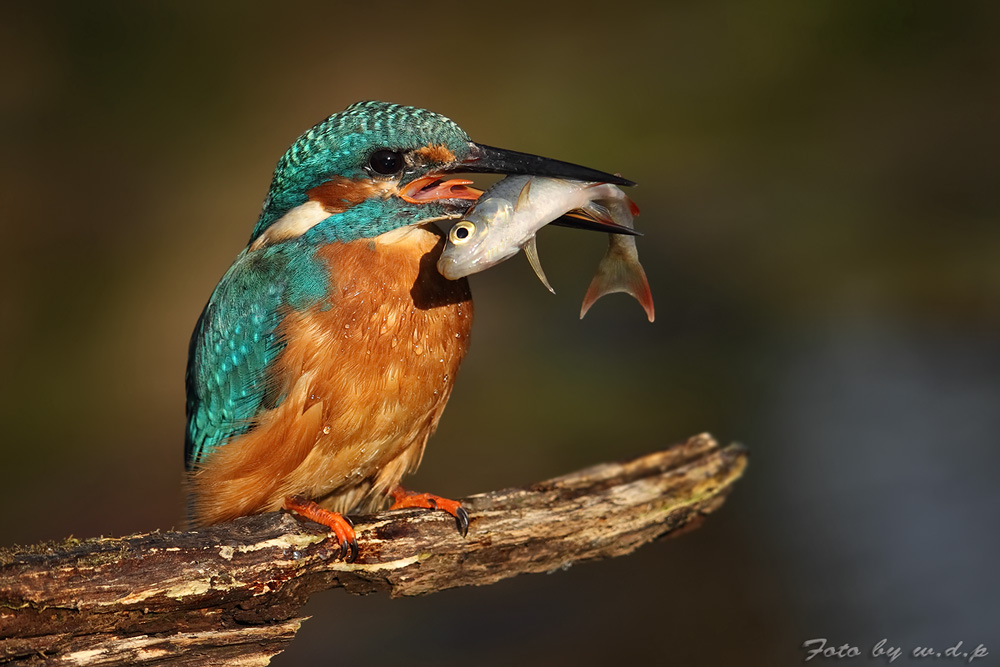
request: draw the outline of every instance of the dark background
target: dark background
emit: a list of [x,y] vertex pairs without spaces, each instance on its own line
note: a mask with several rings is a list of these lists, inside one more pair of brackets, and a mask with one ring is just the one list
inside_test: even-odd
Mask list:
[[705,430],[751,448],[751,466],[724,508],[693,534],[645,547],[632,556],[418,599],[354,598],[335,590],[315,597],[299,639],[274,664],[581,664],[776,665],[802,662],[802,641],[820,636],[868,651],[880,638],[905,648],[986,644],[994,663],[1000,653],[1000,493],[994,480],[1000,459],[1000,230],[998,226],[1000,25],[996,3],[835,2],[683,4],[579,3],[547,11],[538,3],[283,3],[221,6],[66,3],[0,11],[2,258],[0,262],[2,467],[0,541],[5,544],[179,527],[182,513],[183,376],[189,333],[212,288],[249,237],[278,156],[308,126],[362,98],[427,107],[453,118],[477,141],[619,171],[638,182],[640,250],[658,306],[654,325],[627,296],[607,297],[579,322],[579,303],[606,242],[603,236],[555,228],[539,234],[540,255],[558,296],[547,294],[521,257],[472,279],[477,311],[471,350],[444,418],[412,487],[452,496],[538,481],[588,464],[638,455]]

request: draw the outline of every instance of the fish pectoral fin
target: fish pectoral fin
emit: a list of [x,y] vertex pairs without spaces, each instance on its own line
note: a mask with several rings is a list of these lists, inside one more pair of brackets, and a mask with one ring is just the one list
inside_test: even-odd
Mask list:
[[530,264],[536,275],[545,287],[554,295],[555,291],[550,284],[541,266],[537,251],[536,240],[536,236],[532,235],[528,241],[523,247],[524,252]]
[[579,217],[592,220],[603,224],[618,225],[613,217],[609,208],[594,201],[591,201],[575,211],[581,214]]
[[618,187],[603,183],[596,183],[589,186],[592,196],[591,201],[596,203],[607,202],[613,205],[620,205],[624,204],[628,209],[629,212],[634,218],[640,214],[640,210],[633,200],[626,195]]
[[[632,217],[639,215],[639,209],[631,199],[623,195],[618,199],[594,200],[573,212],[583,214],[577,217],[593,220],[609,227],[632,229],[630,219],[625,225],[621,224],[623,217],[623,206],[627,208]],[[637,232],[633,232],[632,235],[642,235]],[[601,203],[603,200],[606,204]]]
[[530,189],[534,179],[535,178],[531,176],[522,188],[519,194],[515,207],[515,211],[519,210],[523,206],[527,206],[530,195]]

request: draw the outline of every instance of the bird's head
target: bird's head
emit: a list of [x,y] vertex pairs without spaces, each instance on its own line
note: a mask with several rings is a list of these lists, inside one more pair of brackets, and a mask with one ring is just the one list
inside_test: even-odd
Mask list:
[[346,241],[377,236],[397,228],[460,215],[482,194],[469,186],[472,181],[441,180],[449,174],[463,172],[527,174],[632,185],[632,181],[573,164],[477,144],[451,120],[436,113],[416,108],[374,101],[357,103],[317,124],[296,140],[278,163],[261,215],[251,238],[251,249],[307,235],[327,241]]

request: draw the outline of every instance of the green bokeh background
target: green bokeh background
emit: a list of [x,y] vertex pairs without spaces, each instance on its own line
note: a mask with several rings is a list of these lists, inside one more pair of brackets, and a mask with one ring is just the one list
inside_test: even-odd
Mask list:
[[0,223],[5,247],[0,265],[2,466],[0,543],[179,527],[182,513],[183,378],[189,333],[211,289],[250,235],[277,157],[308,126],[359,99],[379,99],[429,108],[453,118],[477,141],[618,171],[638,182],[640,249],[658,307],[655,325],[624,295],[607,297],[579,322],[579,303],[605,245],[603,236],[556,228],[539,235],[541,259],[558,295],[547,294],[521,257],[471,279],[477,308],[472,345],[444,419],[411,486],[453,496],[533,482],[599,461],[631,457],[704,431],[749,445],[752,465],[725,507],[694,534],[645,547],[633,556],[419,599],[353,598],[335,590],[315,597],[299,639],[274,664],[585,664],[776,665],[802,662],[804,640],[820,636],[868,651],[881,637],[905,648],[981,644],[1000,654],[1000,496],[993,476],[1000,463],[1000,203],[1000,19],[997,3],[824,2],[582,3],[549,9],[537,3],[367,5],[338,3],[142,4],[70,3],[0,9]]

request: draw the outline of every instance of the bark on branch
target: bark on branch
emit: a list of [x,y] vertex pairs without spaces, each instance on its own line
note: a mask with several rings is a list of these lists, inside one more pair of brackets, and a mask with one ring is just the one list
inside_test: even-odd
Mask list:
[[361,556],[351,565],[336,559],[339,551],[321,527],[278,513],[254,516],[196,531],[142,534],[0,550],[0,664],[99,665],[148,664],[197,665],[265,664],[292,639],[302,619],[296,615],[311,593],[340,585],[354,594],[386,589],[392,596],[419,595],[458,586],[487,584],[522,573],[552,571],[579,561],[624,555],[652,540],[698,526],[706,515],[719,507],[746,465],[746,451],[738,444],[722,448],[709,435],[699,435],[682,444],[624,463],[603,464],[528,487],[476,495],[462,500],[472,519],[467,539],[457,533],[453,519],[441,512],[406,510],[355,518]]

